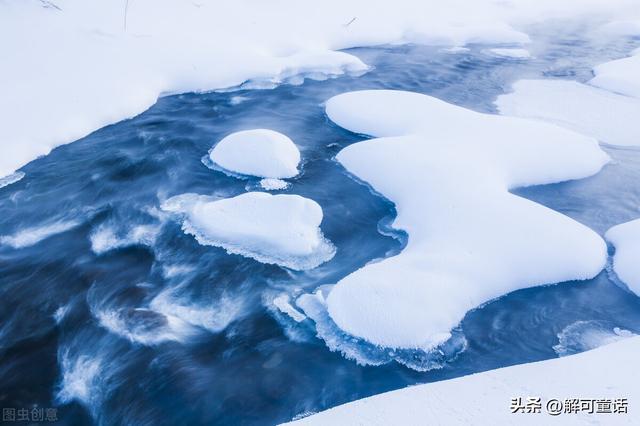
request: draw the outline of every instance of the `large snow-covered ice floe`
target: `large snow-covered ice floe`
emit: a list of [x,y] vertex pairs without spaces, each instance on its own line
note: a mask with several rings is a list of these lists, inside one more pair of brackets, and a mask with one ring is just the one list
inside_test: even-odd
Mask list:
[[336,157],[349,171],[395,203],[398,214],[393,226],[408,231],[408,245],[399,255],[365,266],[338,282],[327,296],[327,308],[332,320],[347,333],[382,347],[432,349],[450,338],[452,330],[468,311],[509,292],[526,287],[594,277],[606,263],[606,244],[594,231],[559,213],[510,193],[512,188],[581,178],[597,173],[608,160],[596,140],[547,123],[474,112],[422,94],[398,91],[375,90],[345,93],[330,99],[326,105],[327,114],[337,124],[354,132],[379,137],[349,146]]
[[331,259],[335,253],[335,247],[324,236],[320,229],[323,216],[322,208],[314,201],[297,195],[282,194],[276,195],[260,192],[250,192],[231,198],[219,199],[193,194],[185,194],[170,198],[163,203],[162,208],[167,211],[175,212],[183,215],[183,230],[187,233],[194,235],[200,244],[222,247],[230,253],[243,255],[264,263],[276,264],[295,270],[311,269]]
[[586,84],[563,80],[520,80],[513,85],[513,92],[498,97],[496,104],[501,114],[529,118],[533,118],[552,122],[596,138],[602,142],[613,145],[626,146],[640,146],[640,99],[622,95]]
[[[230,88],[251,81],[274,83],[290,81],[299,82],[303,77],[322,78],[362,72],[368,68],[359,59],[341,49],[390,43],[418,43],[459,46],[471,43],[526,44],[530,38],[519,29],[542,20],[567,19],[584,23],[595,21],[596,25],[622,19],[638,19],[637,0],[586,1],[582,0],[516,0],[505,2],[490,0],[417,1],[353,0],[348,2],[332,0],[310,4],[292,0],[279,1],[276,7],[269,2],[180,2],[165,0],[138,0],[126,3],[110,1],[55,0],[56,7],[42,7],[45,2],[26,0],[0,3],[0,40],[12,40],[0,45],[0,55],[5,59],[0,70],[0,115],[3,121],[0,148],[0,177],[11,174],[23,165],[59,145],[74,141],[103,126],[135,115],[147,109],[162,94]],[[42,64],[48,64],[46,72],[42,72]]]
[[222,168],[235,173],[266,178],[280,179],[295,177],[298,173],[298,165],[300,161],[300,152],[292,140],[284,134],[268,129],[254,129],[232,133],[221,140],[210,150],[209,159]]
[[[594,71],[595,77],[590,82],[591,84],[617,93],[640,98],[640,49],[636,49],[630,57],[607,62],[594,67]],[[638,28],[637,35],[640,35],[640,28]],[[640,20],[638,25],[640,26]]]
[[613,268],[616,275],[631,291],[640,296],[640,218],[632,221],[617,225],[608,230],[604,237],[615,247],[615,254],[613,260]]
[[[637,419],[631,415],[606,413],[589,413],[587,409],[581,412],[568,414],[561,411],[555,415],[548,414],[547,404],[550,399],[557,399],[563,404],[566,399],[579,398],[596,398],[614,401],[620,398],[626,398],[630,413],[632,401],[640,399],[640,388],[637,383],[639,371],[636,360],[640,345],[640,337],[634,337],[586,352],[567,357],[503,368],[449,380],[415,386],[377,395],[336,407],[291,423],[297,425],[325,425],[329,424],[352,425],[461,425],[476,424],[499,425],[508,424],[529,425],[552,424],[564,425],[621,424],[633,424]],[[510,408],[512,398],[516,400],[513,408],[518,408],[518,398],[526,404],[528,397],[541,397],[541,413],[529,414],[520,411],[513,413]],[[624,407],[624,401],[617,401],[618,407]]]

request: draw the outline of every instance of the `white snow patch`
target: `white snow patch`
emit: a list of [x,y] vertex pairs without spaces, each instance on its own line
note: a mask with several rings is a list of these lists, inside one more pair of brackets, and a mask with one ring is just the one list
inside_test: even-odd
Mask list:
[[631,291],[640,296],[640,219],[636,219],[610,228],[604,236],[615,248],[615,253],[613,261],[613,269],[617,276]]
[[10,246],[16,249],[26,248],[34,245],[50,237],[67,231],[79,225],[81,222],[74,220],[68,221],[59,221],[34,227],[25,228],[12,235],[8,235],[0,236],[0,244]]
[[493,48],[491,49],[487,49],[486,52],[491,55],[502,57],[517,59],[528,59],[532,56],[528,50],[520,48]]
[[281,190],[286,189],[289,185],[290,184],[285,181],[280,179],[269,178],[265,178],[260,181],[260,186],[265,190]]
[[215,145],[209,154],[210,160],[224,169],[241,174],[269,178],[288,178],[296,176],[298,172],[297,168],[300,161],[300,152],[292,140],[282,133],[266,129],[254,129],[234,133],[227,136]]
[[395,348],[432,349],[449,338],[450,332],[468,311],[509,292],[526,287],[594,277],[606,263],[606,244],[595,232],[562,214],[510,193],[514,187],[557,182],[594,175],[608,161],[608,157],[599,147],[596,140],[547,123],[478,113],[417,93],[379,90],[346,93],[330,99],[326,105],[327,115],[339,125],[357,133],[373,135],[379,138],[354,144],[341,151],[336,158],[350,171],[395,203],[398,214],[393,226],[408,231],[408,244],[401,254],[366,266],[339,281],[326,299],[331,318],[342,330],[376,345]]
[[163,203],[162,209],[184,215],[183,229],[186,233],[194,235],[200,244],[221,247],[230,253],[246,256],[263,263],[277,264],[295,270],[311,269],[331,259],[335,253],[335,247],[323,236],[320,227],[323,216],[322,209],[315,201],[296,195],[281,194],[273,195],[262,192],[250,192],[231,198],[213,201],[210,197],[188,194],[173,197]]
[[640,146],[640,100],[610,92],[605,90],[573,81],[555,80],[521,80],[514,84],[512,93],[499,96],[495,103],[501,114],[549,121],[590,136],[608,144],[624,146]]
[[[640,98],[640,48],[634,52],[633,56],[600,64],[594,68],[595,77],[590,82],[590,84],[618,93],[638,98]],[[640,35],[640,27],[638,33]]]
[[[631,408],[634,401],[640,400],[640,388],[636,380],[640,372],[637,365],[637,355],[640,351],[640,338],[634,337],[590,351],[567,357],[508,367],[444,381],[419,385],[377,395],[336,407],[288,424],[305,425],[460,425],[479,424],[496,425],[518,424],[525,425],[556,424],[560,425],[625,424],[631,425],[638,423],[638,414]],[[554,416],[547,414],[545,407],[548,401],[553,398],[561,400],[575,398],[597,398],[610,399],[627,398],[629,405],[628,414],[594,413],[581,412]],[[521,398],[526,403],[528,397],[539,397],[543,400],[540,414],[512,413],[510,409],[511,398]]]
[[[152,105],[161,94],[229,88],[250,80],[279,83],[301,74],[315,78],[365,71],[367,66],[355,57],[335,50],[392,43],[421,43],[450,46],[462,46],[469,43],[515,44],[528,42],[530,37],[515,28],[560,19],[601,24],[613,21],[638,19],[637,0],[586,1],[582,0],[517,0],[509,1],[477,0],[427,1],[401,0],[391,3],[385,0],[324,1],[313,4],[284,0],[275,5],[269,2],[180,2],[165,0],[139,0],[129,2],[126,11],[121,2],[108,1],[56,0],[61,10],[43,7],[40,1],[0,2],[0,40],[12,40],[0,45],[0,55],[4,60],[0,72],[0,115],[3,119],[0,147],[0,176],[6,176],[56,146],[74,141],[103,126],[138,114]],[[48,64],[47,72],[42,72],[42,64]]]

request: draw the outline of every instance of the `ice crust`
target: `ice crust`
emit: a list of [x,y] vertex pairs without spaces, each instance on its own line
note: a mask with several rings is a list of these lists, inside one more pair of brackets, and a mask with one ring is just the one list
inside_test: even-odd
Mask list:
[[162,209],[183,215],[183,231],[195,236],[200,244],[222,247],[229,253],[243,255],[264,263],[276,264],[295,270],[311,269],[331,259],[335,253],[335,247],[323,236],[320,227],[323,216],[322,209],[315,201],[296,195],[283,194],[273,195],[262,192],[250,192],[230,198],[217,200],[194,194],[185,194],[171,198],[163,203]]
[[74,141],[103,126],[137,115],[153,104],[160,95],[228,88],[248,83],[244,87],[269,87],[284,82],[300,83],[304,78],[325,78],[365,72],[368,67],[354,56],[337,50],[361,46],[401,43],[418,43],[448,46],[463,46],[470,43],[525,44],[530,38],[519,29],[538,22],[567,19],[595,25],[640,18],[636,0],[587,1],[583,0],[514,0],[509,2],[452,0],[447,2],[404,0],[393,2],[382,0],[327,1],[311,4],[288,0],[278,2],[276,7],[269,2],[179,2],[167,0],[140,0],[129,2],[126,10],[121,2],[107,1],[56,0],[57,8],[43,6],[41,1],[0,2],[0,41],[0,54],[4,59],[0,72],[0,116],[2,120],[0,150],[0,177],[9,175],[28,162],[47,153],[56,146]]
[[636,219],[613,227],[606,232],[605,237],[615,248],[615,252],[613,260],[613,269],[617,276],[631,291],[640,296],[640,219]]
[[[216,164],[229,171],[241,174],[274,179],[291,178],[298,174],[298,165],[300,161],[300,152],[292,140],[282,133],[267,129],[252,129],[233,133],[225,137],[213,147],[209,154],[209,159]],[[274,181],[267,181],[267,186]]]
[[395,203],[398,214],[393,226],[408,231],[408,244],[401,254],[366,266],[339,281],[327,296],[327,307],[331,318],[343,331],[376,345],[387,347],[429,350],[443,343],[468,311],[509,292],[531,286],[591,278],[601,271],[606,261],[606,244],[595,232],[564,215],[510,193],[515,187],[564,181],[594,175],[609,159],[592,138],[546,123],[479,113],[452,105],[432,97],[410,92],[379,90],[346,93],[330,99],[325,106],[329,118],[349,131],[378,137],[346,147],[336,157],[349,171]]

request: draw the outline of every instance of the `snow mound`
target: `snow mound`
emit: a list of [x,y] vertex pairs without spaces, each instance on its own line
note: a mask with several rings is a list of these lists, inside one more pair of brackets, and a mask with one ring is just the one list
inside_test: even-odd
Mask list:
[[552,348],[560,357],[574,354],[597,348],[627,338],[635,336],[631,331],[617,327],[605,321],[590,320],[592,321],[577,321],[564,328],[558,335],[559,343]]
[[295,270],[305,270],[314,268],[332,258],[335,253],[335,247],[323,236],[320,227],[323,216],[322,209],[315,201],[296,195],[281,194],[276,195],[260,192],[249,192],[232,198],[217,200],[213,200],[209,197],[192,194],[184,194],[167,200],[162,206],[164,210],[182,214],[184,218],[183,230],[187,233],[194,235],[200,244],[221,247],[231,254],[237,254],[252,258],[263,263],[275,264]]
[[326,104],[327,115],[337,124],[354,132],[379,137],[349,146],[336,157],[349,171],[395,203],[398,214],[392,226],[408,231],[408,244],[401,254],[366,266],[339,281],[326,298],[330,318],[344,331],[378,346],[430,350],[445,342],[468,311],[509,292],[526,287],[594,277],[606,263],[606,244],[596,233],[564,215],[510,193],[509,189],[521,186],[551,183],[594,175],[608,161],[608,157],[599,147],[596,140],[547,123],[478,113],[417,93],[381,90],[352,92],[333,97]]
[[300,161],[300,152],[292,140],[282,133],[266,129],[254,129],[234,133],[227,136],[214,146],[209,155],[210,160],[224,169],[241,174],[275,179],[295,177],[298,173],[298,165]]
[[[612,61],[599,65],[594,68],[595,77],[589,82],[593,85],[618,93],[638,98],[640,98],[640,48],[634,52],[634,55],[627,58]],[[639,28],[638,34],[640,34]]]
[[632,291],[640,297],[640,219],[636,219],[610,228],[604,236],[615,248],[615,254],[613,260],[613,269],[617,276]]
[[[573,356],[508,367],[444,381],[419,385],[377,395],[336,407],[291,423],[297,425],[467,425],[471,424],[504,425],[529,425],[552,424],[564,425],[623,424],[631,425],[637,423],[637,414],[631,412],[631,404],[640,397],[640,387],[636,384],[639,371],[637,364],[637,355],[640,350],[640,338],[634,337]],[[629,414],[597,413],[589,414],[587,409],[577,413],[561,413],[551,416],[545,408],[550,398],[562,401],[574,398],[590,399],[594,398],[614,400],[625,397],[629,403]],[[525,405],[528,397],[541,397],[541,411],[537,414],[518,412],[513,414],[509,407],[513,398],[521,398]]]
[[487,53],[495,56],[508,58],[519,59],[529,59],[531,56],[529,51],[525,49],[519,48],[493,48],[487,50]]
[[553,80],[520,80],[513,85],[513,92],[498,97],[495,103],[501,114],[529,118],[539,119],[552,122],[596,138],[602,142],[613,145],[628,146],[640,146],[640,121],[636,118],[640,117],[640,100],[625,96],[573,81]]
[[[300,82],[303,77],[324,78],[366,71],[367,67],[357,57],[338,50],[386,44],[415,43],[449,46],[463,46],[470,43],[525,44],[530,38],[520,30],[538,22],[568,19],[574,22],[602,25],[613,21],[638,19],[637,0],[584,1],[578,0],[515,0],[506,2],[490,0],[419,1],[353,0],[349,2],[331,0],[311,5],[294,0],[283,0],[275,6],[269,2],[180,2],[164,0],[138,0],[126,3],[104,1],[58,0],[59,9],[43,7],[40,1],[0,2],[0,39],[12,42],[0,44],[0,55],[6,59],[0,69],[0,115],[3,119],[0,147],[0,177],[7,175],[56,146],[76,140],[103,126],[137,115],[152,105],[159,95],[230,88],[248,81],[276,84],[283,82]],[[46,73],[41,72],[40,64],[50,64]],[[592,27],[584,24],[585,33]]]

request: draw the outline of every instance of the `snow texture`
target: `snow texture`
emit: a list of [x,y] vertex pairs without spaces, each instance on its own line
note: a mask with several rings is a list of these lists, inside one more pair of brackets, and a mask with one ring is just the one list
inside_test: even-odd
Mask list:
[[520,80],[513,85],[513,92],[499,97],[495,102],[501,114],[549,121],[593,137],[604,143],[622,146],[640,146],[640,99],[625,96],[595,87],[573,81],[555,80]]
[[283,194],[273,195],[262,192],[249,192],[232,198],[217,200],[213,200],[209,197],[192,194],[185,194],[171,198],[161,205],[164,210],[179,213],[184,216],[183,227],[184,231],[195,236],[200,244],[222,247],[229,253],[243,255],[264,263],[276,264],[295,270],[311,269],[331,259],[335,253],[335,247],[323,236],[320,227],[323,216],[322,209],[315,201],[296,195]]
[[298,173],[298,165],[300,161],[300,152],[292,140],[282,133],[266,129],[254,129],[233,133],[225,137],[213,147],[209,154],[210,160],[219,166],[229,171],[245,175],[277,179],[295,177]]
[[[630,57],[612,61],[599,65],[594,68],[595,77],[589,82],[593,85],[618,93],[638,98],[640,98],[640,49],[636,49]],[[640,35],[640,27],[637,34]]]
[[379,138],[354,144],[341,151],[336,157],[348,170],[395,203],[398,214],[393,226],[409,232],[408,244],[401,254],[366,266],[338,282],[327,297],[328,311],[333,321],[345,332],[379,346],[429,350],[444,342],[468,311],[509,292],[531,286],[591,278],[600,272],[606,261],[606,244],[596,233],[564,215],[510,193],[512,188],[581,178],[597,173],[608,159],[595,140],[550,124],[474,112],[425,95],[410,92],[378,90],[345,93],[330,99],[326,105],[327,115],[337,124],[356,133],[372,135]]
[[[632,404],[640,398],[640,388],[637,383],[638,371],[636,359],[640,349],[640,338],[635,337],[572,356],[504,368],[444,381],[420,385],[381,394],[336,407],[288,424],[302,425],[446,425],[450,426],[475,424],[498,425],[590,425],[594,424],[613,425],[631,425],[637,423],[637,416],[631,414]],[[554,416],[547,414],[545,407],[547,402],[553,398],[561,400],[573,398],[587,398],[608,399],[627,398],[629,402],[629,414],[565,413]],[[539,414],[512,413],[510,409],[511,398],[522,398],[525,402],[529,396],[542,398],[542,408]]]
[[152,105],[161,95],[228,88],[248,83],[247,87],[268,87],[285,82],[299,83],[305,78],[324,78],[365,72],[367,68],[357,57],[338,50],[352,47],[399,43],[418,43],[448,46],[463,46],[470,43],[525,44],[530,38],[519,29],[533,23],[566,19],[599,25],[609,22],[639,19],[637,0],[513,0],[509,2],[453,0],[449,2],[404,0],[393,2],[382,0],[325,1],[312,4],[286,0],[277,3],[248,1],[220,2],[208,0],[197,2],[179,2],[168,0],[109,1],[55,0],[56,7],[43,7],[43,1],[25,0],[0,3],[0,52],[4,62],[0,70],[0,116],[2,120],[0,146],[0,177],[8,175],[37,157],[46,154],[56,146],[74,141],[103,126],[137,115]]
[[606,232],[605,237],[615,248],[615,253],[613,261],[613,269],[617,276],[631,291],[640,296],[640,219],[636,219],[613,227]]

